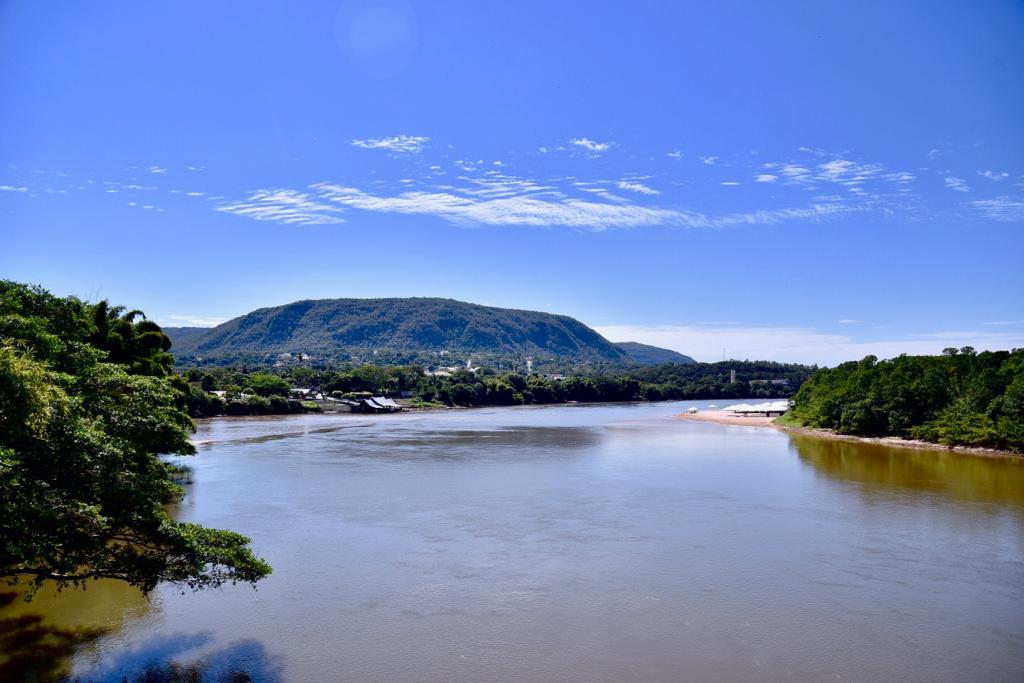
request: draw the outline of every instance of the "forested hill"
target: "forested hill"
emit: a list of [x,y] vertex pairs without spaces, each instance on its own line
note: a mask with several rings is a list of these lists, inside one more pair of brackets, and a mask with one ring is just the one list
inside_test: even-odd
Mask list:
[[697,362],[692,358],[672,350],[635,342],[617,342],[613,345],[625,353],[632,362],[641,365],[655,365],[669,363],[692,364]]
[[385,352],[480,353],[511,357],[532,357],[604,362],[626,360],[626,355],[594,330],[570,317],[540,312],[495,308],[440,298],[389,298],[308,300],[277,307],[260,309],[224,323],[201,334],[195,334],[194,328],[164,328],[174,342],[172,353],[187,364],[190,359],[228,359],[249,358],[285,353],[310,355],[316,358],[345,360],[348,354],[371,354]]

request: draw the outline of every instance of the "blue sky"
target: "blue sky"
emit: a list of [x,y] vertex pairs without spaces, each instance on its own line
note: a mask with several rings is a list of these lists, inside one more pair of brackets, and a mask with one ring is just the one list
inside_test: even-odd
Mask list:
[[436,296],[573,315],[616,340],[635,339],[674,348],[704,361],[732,357],[832,363],[865,355],[936,352],[947,346],[1024,347],[1024,4],[1020,2],[686,3],[279,2],[63,3],[34,0],[0,3],[0,276],[42,284],[56,293],[123,302],[166,324],[213,324],[259,307],[321,297]]

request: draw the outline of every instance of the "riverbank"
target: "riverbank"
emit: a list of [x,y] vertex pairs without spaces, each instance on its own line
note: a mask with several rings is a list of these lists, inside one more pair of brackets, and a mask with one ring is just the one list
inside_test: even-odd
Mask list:
[[718,424],[764,428],[780,428],[774,422],[776,418],[761,416],[748,416],[738,415],[726,410],[709,410],[695,413],[686,413],[678,415],[679,418],[693,421],[706,422]]
[[806,427],[780,423],[778,418],[736,415],[726,410],[715,410],[689,414],[685,413],[676,416],[681,419],[725,425],[767,428],[811,437],[922,450],[950,451],[995,457],[1022,458],[1024,454],[1015,452],[991,448],[960,446],[949,446],[925,441],[904,439],[896,437],[867,437],[841,434],[827,429]]

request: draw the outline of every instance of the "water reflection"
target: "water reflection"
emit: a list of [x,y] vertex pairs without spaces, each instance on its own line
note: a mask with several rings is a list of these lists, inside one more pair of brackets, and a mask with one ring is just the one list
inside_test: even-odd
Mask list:
[[1024,506],[1024,458],[978,456],[941,450],[900,448],[849,441],[823,439],[793,434],[792,443],[801,461],[813,467],[814,471],[832,479],[854,482],[876,489],[880,488],[939,493],[959,501],[982,502],[1008,502]]
[[24,600],[22,587],[0,594],[0,681],[45,681],[57,679],[71,672],[72,655],[87,648],[103,635],[120,630],[127,619],[144,614],[150,606],[140,592],[119,581],[96,581],[88,583],[86,589],[66,589],[58,593],[52,585],[44,583],[30,603]]
[[511,427],[481,430],[420,430],[387,434],[369,433],[346,440],[345,449],[355,456],[380,459],[382,446],[386,447],[389,458],[400,457],[415,459],[478,460],[508,456],[511,451],[518,459],[555,454],[564,455],[569,451],[595,447],[603,437],[599,431],[586,427],[548,427],[540,426],[527,429]]
[[273,683],[283,680],[281,658],[270,655],[265,647],[256,640],[248,639],[189,658],[181,657],[186,653],[209,645],[214,637],[209,633],[167,635],[150,639],[135,649],[120,653],[116,658],[104,662],[103,666],[71,680],[82,683],[96,681],[117,681],[145,683],[190,683],[210,681],[229,683]]

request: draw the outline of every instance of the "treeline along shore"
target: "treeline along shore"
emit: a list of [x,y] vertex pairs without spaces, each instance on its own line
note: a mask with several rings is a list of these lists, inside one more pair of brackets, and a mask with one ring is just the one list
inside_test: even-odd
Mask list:
[[971,346],[958,349],[946,348],[941,356],[904,356],[882,361],[873,356],[815,372],[798,390],[787,413],[778,418],[744,416],[727,409],[679,416],[686,419],[724,424],[777,428],[820,437],[865,440],[894,445],[956,448],[984,452],[1024,453],[1024,349],[977,353]]
[[819,370],[804,383],[794,397],[795,407],[780,421],[785,425],[831,430],[838,434],[865,437],[892,437],[945,445],[995,449],[1024,452],[1024,349],[976,352],[971,346],[959,349],[948,348],[939,356],[902,356],[880,361],[874,356]]
[[610,367],[567,375],[555,374],[502,372],[486,367],[436,373],[417,366],[392,366],[363,365],[346,369],[316,368],[297,366],[279,369],[256,366],[189,369],[181,374],[190,385],[189,408],[194,418],[221,415],[268,414],[322,410],[322,403],[297,398],[313,396],[341,400],[377,395],[401,399],[409,408],[503,406],[576,402],[605,402],[716,399],[726,400],[788,398],[815,370],[803,365],[750,361],[729,361],[720,363],[665,364],[641,367]]

